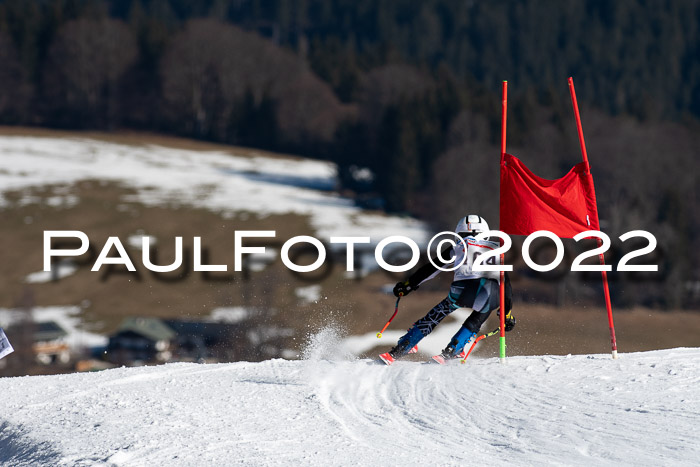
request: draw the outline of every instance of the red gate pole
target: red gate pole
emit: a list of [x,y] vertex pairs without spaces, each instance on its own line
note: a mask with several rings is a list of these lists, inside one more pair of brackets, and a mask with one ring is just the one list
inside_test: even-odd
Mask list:
[[[587,154],[582,127],[575,91],[574,87],[573,78],[569,76],[568,80],[571,97],[577,126],[578,134],[583,160],[585,164],[587,174],[590,174],[590,167]],[[607,276],[607,271],[601,271],[606,305],[610,332],[612,351],[612,358],[615,359],[618,357],[611,302]],[[601,265],[605,265],[604,255],[601,253],[599,257]],[[598,246],[602,246],[602,240],[598,237]]]
[[[499,355],[501,363],[505,363],[506,353],[505,328],[505,316],[506,312],[505,307],[505,272],[500,270],[500,322],[499,327],[500,331],[499,338]],[[502,171],[506,150],[506,134],[507,112],[507,81],[504,80],[502,84],[502,119],[501,142],[501,165],[499,166]],[[501,265],[504,265],[504,255],[503,252],[500,256]],[[503,246],[503,238],[499,241]]]

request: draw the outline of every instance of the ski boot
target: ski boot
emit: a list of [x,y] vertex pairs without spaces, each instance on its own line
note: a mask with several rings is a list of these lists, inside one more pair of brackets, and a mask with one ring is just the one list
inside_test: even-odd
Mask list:
[[412,326],[405,335],[400,338],[396,346],[392,348],[389,352],[380,355],[379,357],[385,364],[390,365],[396,360],[410,353],[415,353],[417,344],[424,336],[422,332],[416,326]]
[[432,357],[433,362],[444,365],[448,360],[459,357],[466,344],[477,334],[475,333],[463,326],[462,326],[459,331],[455,334],[446,348],[438,355]]

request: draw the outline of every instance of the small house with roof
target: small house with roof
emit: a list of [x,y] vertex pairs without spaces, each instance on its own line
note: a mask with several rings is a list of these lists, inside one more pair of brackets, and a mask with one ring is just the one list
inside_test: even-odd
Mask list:
[[58,363],[66,364],[70,362],[70,349],[66,340],[67,333],[59,324],[54,321],[33,323],[33,340],[32,349],[38,362],[47,365]]
[[159,363],[170,361],[172,356],[172,350],[176,333],[160,319],[144,317],[130,317],[123,321],[116,333],[109,337],[109,341],[106,351],[106,357],[108,361],[118,364]]

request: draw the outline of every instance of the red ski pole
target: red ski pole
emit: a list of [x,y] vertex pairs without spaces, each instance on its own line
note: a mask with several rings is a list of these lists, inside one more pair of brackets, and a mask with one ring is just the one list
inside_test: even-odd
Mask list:
[[399,303],[401,296],[401,294],[397,299],[396,301],[394,313],[385,325],[381,331],[377,333],[377,338],[381,338],[383,333],[384,332],[395,317],[397,315]]
[[472,344],[469,350],[466,354],[461,361],[462,364],[466,362],[466,360],[478,342],[483,339],[494,335],[499,333],[500,329],[500,327],[486,334],[484,334],[478,337],[475,340]]

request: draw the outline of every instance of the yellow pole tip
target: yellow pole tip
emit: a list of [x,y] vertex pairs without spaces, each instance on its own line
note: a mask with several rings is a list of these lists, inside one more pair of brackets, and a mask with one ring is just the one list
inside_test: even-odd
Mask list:
[[377,338],[381,338],[382,337],[382,333],[380,332],[378,333],[377,334]]

